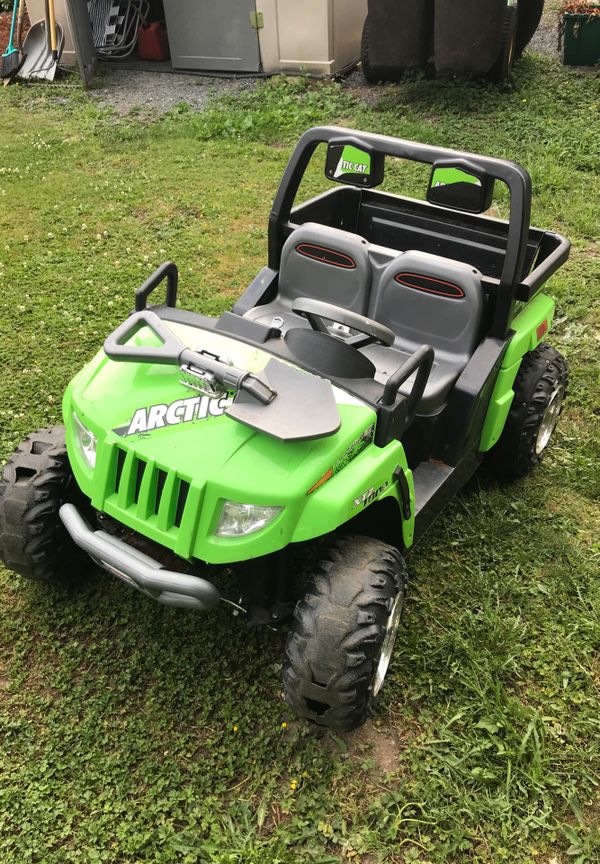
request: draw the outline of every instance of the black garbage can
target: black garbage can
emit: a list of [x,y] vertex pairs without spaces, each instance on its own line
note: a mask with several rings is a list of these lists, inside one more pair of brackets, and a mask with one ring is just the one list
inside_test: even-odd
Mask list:
[[435,0],[434,50],[436,70],[462,74],[485,74],[492,68],[499,56],[504,19],[507,6],[506,0],[463,0],[459,3],[454,0]]
[[500,82],[509,78],[514,60],[519,57],[537,29],[544,7],[545,0],[459,0],[368,0],[368,15],[364,30],[361,57],[365,77],[372,83],[399,79],[406,69],[425,67],[431,60],[438,71],[455,74],[484,75],[490,80]]
[[368,14],[364,29],[361,56],[364,74],[368,81],[374,83],[380,80],[393,80],[398,77],[407,69],[423,67],[431,57],[432,49],[434,0],[368,0]]

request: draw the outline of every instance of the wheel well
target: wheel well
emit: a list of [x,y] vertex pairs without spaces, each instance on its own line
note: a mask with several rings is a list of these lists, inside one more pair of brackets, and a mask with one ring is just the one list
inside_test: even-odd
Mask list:
[[394,546],[401,550],[404,546],[402,534],[402,516],[398,502],[395,498],[389,496],[381,500],[375,502],[360,512],[344,525],[344,532],[369,536]]

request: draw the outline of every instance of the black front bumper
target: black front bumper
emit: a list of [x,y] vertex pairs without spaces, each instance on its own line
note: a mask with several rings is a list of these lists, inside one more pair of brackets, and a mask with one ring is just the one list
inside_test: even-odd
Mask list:
[[174,607],[198,609],[203,611],[213,609],[219,604],[220,596],[218,589],[209,581],[200,577],[167,570],[157,561],[118,538],[101,530],[95,530],[90,527],[73,504],[64,504],[59,511],[60,518],[74,543],[86,552],[101,567],[124,581],[131,586],[160,603]]

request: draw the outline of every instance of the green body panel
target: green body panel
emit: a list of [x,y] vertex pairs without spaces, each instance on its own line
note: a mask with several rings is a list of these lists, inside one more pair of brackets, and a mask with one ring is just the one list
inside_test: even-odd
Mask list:
[[[344,524],[376,501],[393,498],[398,506],[398,529],[402,525],[402,538],[398,537],[398,545],[412,546],[414,531],[414,487],[412,473],[408,467],[403,447],[397,440],[382,448],[372,446],[366,449],[345,468],[343,472],[335,476],[310,497],[303,510],[302,517],[293,536],[292,541],[308,540],[325,532],[318,529],[325,512],[336,528]],[[407,479],[410,494],[411,520],[402,520],[400,508],[402,503],[397,482],[393,478],[394,472],[398,467],[402,468]],[[366,502],[360,499],[370,491]]]
[[[513,385],[524,355],[534,349],[542,340],[545,334],[551,327],[555,306],[554,301],[546,295],[538,293],[513,320],[511,328],[514,333],[504,356],[485,419],[479,448],[482,453],[491,449],[501,436],[514,396]],[[538,334],[538,328],[546,323],[543,333]]]
[[477,177],[461,169],[453,168],[437,168],[434,170],[433,185],[443,185],[464,182],[476,185],[481,186],[481,180]]
[[337,176],[344,174],[369,174],[371,167],[371,157],[368,153],[353,146],[349,145],[344,147],[338,168],[336,172]]
[[[283,442],[245,426],[222,414],[229,400],[210,400],[182,384],[177,366],[111,361],[101,351],[73,380],[65,393],[63,408],[69,457],[77,482],[94,507],[185,558],[195,558],[211,563],[229,563],[258,557],[278,550],[293,542],[311,539],[336,529],[380,498],[399,498],[393,471],[400,466],[405,470],[411,493],[411,519],[403,522],[398,510],[398,530],[406,546],[411,544],[414,526],[413,483],[401,443],[393,442],[383,449],[371,444],[376,416],[371,408],[343,391],[333,388],[341,419],[340,431],[331,436],[311,441]],[[169,327],[188,345],[230,358],[237,367],[260,372],[272,355],[215,332],[169,323]],[[260,531],[241,537],[221,537],[214,535],[224,500],[284,508],[276,518]],[[89,468],[79,448],[73,413],[97,438],[96,468]],[[140,431],[133,419],[169,416],[173,422]],[[141,329],[132,340],[139,344],[151,343],[150,331]],[[183,510],[177,513],[183,488],[188,489]],[[312,487],[331,470],[332,476],[311,492]],[[163,413],[141,410],[160,405]],[[197,417],[191,420],[193,403]]]

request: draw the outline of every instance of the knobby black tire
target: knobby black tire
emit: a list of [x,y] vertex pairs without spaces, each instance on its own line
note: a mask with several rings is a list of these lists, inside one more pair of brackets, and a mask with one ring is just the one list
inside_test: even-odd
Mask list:
[[0,558],[9,569],[31,580],[42,582],[56,582],[71,586],[80,577],[89,559],[73,542],[60,521],[58,514],[59,507],[73,496],[75,486],[66,452],[64,427],[57,426],[39,430],[31,434],[20,444],[4,466],[0,480]]
[[396,548],[367,537],[349,536],[331,541],[310,579],[305,596],[297,605],[287,643],[283,675],[284,690],[287,700],[297,716],[336,730],[349,730],[362,724],[374,708],[373,684],[391,607],[399,592],[403,601],[407,577],[404,561]]
[[541,460],[545,451],[538,454],[536,450],[537,435],[545,412],[556,384],[562,383],[566,395],[568,384],[568,369],[564,357],[552,347],[543,343],[524,356],[513,388],[515,395],[503,432],[498,442],[488,454],[488,463],[496,475],[502,480],[512,480],[527,475]]

